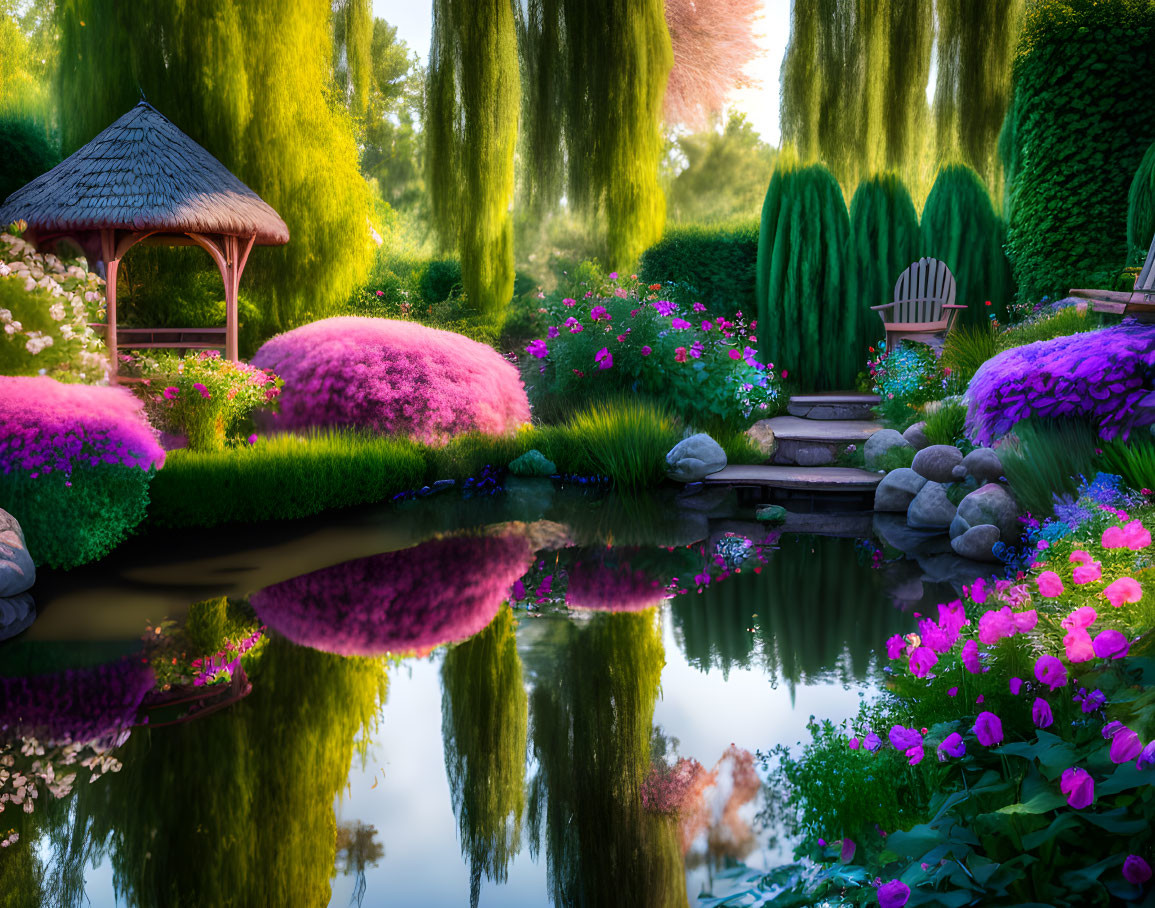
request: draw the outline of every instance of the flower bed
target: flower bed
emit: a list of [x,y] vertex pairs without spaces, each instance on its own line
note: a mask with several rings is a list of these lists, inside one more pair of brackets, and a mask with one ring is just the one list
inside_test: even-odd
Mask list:
[[129,391],[119,388],[63,384],[46,377],[0,377],[0,505],[19,520],[35,563],[66,568],[102,557],[131,532],[146,515],[148,485],[155,470],[163,465],[164,454],[140,404]]
[[312,323],[275,337],[263,345],[251,361],[256,368],[273,371],[285,380],[278,415],[262,418],[260,423],[280,432],[327,427],[361,429],[384,435],[406,435],[431,444],[443,444],[453,436],[468,432],[506,436],[530,420],[529,405],[516,369],[491,348],[459,335],[410,322],[371,318],[336,317]]
[[[434,540],[409,549],[345,562],[255,592],[249,601],[263,622],[296,644],[338,654],[371,656],[424,649],[468,638],[488,625],[508,595],[511,584],[525,572],[533,555],[524,536],[514,533],[498,536],[458,536]],[[455,565],[452,576],[446,577],[445,565]]]

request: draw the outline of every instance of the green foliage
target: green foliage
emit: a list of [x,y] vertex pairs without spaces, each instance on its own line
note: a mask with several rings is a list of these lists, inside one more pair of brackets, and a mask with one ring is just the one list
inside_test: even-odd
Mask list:
[[34,178],[54,167],[60,160],[58,139],[44,122],[28,115],[0,111],[0,201]]
[[371,43],[371,75],[368,108],[363,127],[361,161],[362,170],[385,202],[395,208],[424,210],[427,206],[424,179],[424,142],[420,131],[425,73],[417,54],[397,37],[397,28],[380,19],[374,19]]
[[1150,438],[1135,434],[1127,442],[1116,440],[1103,447],[1104,468],[1108,471],[1122,476],[1127,485],[1136,490],[1155,489],[1155,442]]
[[868,363],[872,382],[871,390],[881,398],[877,409],[885,421],[903,430],[917,420],[917,412],[930,401],[944,399],[949,383],[940,360],[928,345],[903,340],[895,350],[879,354]]
[[1014,98],[1004,132],[1008,201],[1007,248],[1022,301],[1043,295],[1062,296],[1072,287],[1106,287],[1128,258],[1126,219],[1127,193],[1144,152],[1155,138],[1155,83],[1147,76],[1155,67],[1155,7],[1145,0],[1032,0],[1028,4],[1014,68]]
[[657,179],[663,148],[661,127],[662,105],[673,56],[662,0],[601,0],[594,11],[585,0],[532,0],[518,5],[518,26],[526,90],[523,114],[526,197],[541,210],[554,207],[562,195],[563,175],[569,204],[602,218],[605,226],[605,265],[624,270],[661,237],[667,206]]
[[429,262],[421,271],[418,280],[418,287],[422,299],[431,303],[442,302],[450,298],[455,291],[459,292],[462,284],[462,267],[458,261],[451,259],[437,259]]
[[671,282],[688,284],[695,298],[717,312],[731,317],[738,310],[751,315],[755,310],[755,281],[758,241],[758,225],[756,221],[734,221],[725,224],[705,225],[698,224],[670,226],[660,241],[643,252],[638,264],[638,277],[645,284]]
[[27,472],[15,471],[0,476],[0,507],[14,515],[21,524],[30,554],[37,565],[66,570],[104,557],[131,534],[144,518],[149,505],[149,486],[154,474],[134,466],[103,463],[74,470],[69,478],[63,471],[52,471],[31,479]]
[[1083,332],[1092,332],[1101,327],[1099,319],[1085,309],[1081,311],[1075,306],[1068,306],[1056,310],[1039,318],[1026,321],[1008,328],[997,335],[997,344],[1000,351],[1028,344]]
[[333,26],[333,53],[332,70],[337,88],[345,97],[347,107],[355,117],[362,118],[367,114],[374,73],[370,62],[374,25],[370,0],[336,0],[332,6]]
[[931,444],[953,445],[966,438],[965,425],[967,406],[960,400],[943,401],[941,406],[926,415],[924,433]]
[[849,232],[849,220],[842,194],[831,171],[820,165],[795,169],[778,169],[770,182],[762,212],[757,265],[758,334],[762,361],[788,365],[796,381],[806,389],[847,388],[853,383],[862,354],[855,349],[859,335],[857,306],[848,304],[848,283],[844,258]]
[[893,287],[900,274],[918,259],[919,237],[918,217],[907,189],[895,174],[879,174],[862,181],[855,192],[850,205],[850,241],[847,269],[849,305],[858,307],[858,330],[855,343],[856,352],[861,354],[881,332],[881,321],[869,307],[893,301]]
[[226,596],[201,601],[190,605],[183,631],[197,655],[212,655],[222,648],[228,622],[229,601]]
[[1004,227],[993,208],[989,194],[974,170],[964,165],[950,165],[940,171],[923,209],[921,225],[923,253],[945,262],[957,281],[956,303],[966,305],[967,309],[959,312],[959,323],[978,326],[992,317],[1005,322],[1007,307],[1015,294],[1010,267],[1004,250]]
[[514,277],[511,206],[514,188],[514,157],[518,124],[519,80],[514,19],[511,5],[503,0],[435,0],[426,100],[426,176],[431,195],[433,219],[444,243],[458,249],[467,299],[479,311],[490,314],[500,311],[511,298]]
[[567,423],[567,428],[585,449],[586,455],[594,465],[598,474],[610,477],[620,490],[632,492],[656,485],[664,479],[666,468],[665,457],[682,434],[678,424],[665,408],[634,398],[627,398],[619,402],[609,401],[595,404],[574,414]]
[[957,387],[965,387],[981,365],[999,352],[999,337],[992,322],[985,321],[974,325],[962,325],[949,332],[946,336],[940,361],[944,369],[949,369],[951,382]]
[[[897,446],[887,451],[883,455],[876,459],[877,469],[889,472],[895,469],[904,468],[910,468],[917,450],[910,446]],[[901,421],[893,421],[895,425],[913,424],[913,418],[904,414]],[[888,422],[893,422],[888,418]]]
[[[59,105],[69,114],[61,120],[63,152],[71,153],[136,104],[143,89],[150,103],[217,158],[282,215],[293,239],[286,246],[255,248],[246,267],[243,284],[258,299],[266,335],[330,314],[362,281],[370,260],[369,189],[359,171],[353,119],[330,94],[332,9],[329,0],[304,0],[286,7],[276,0],[192,0],[184,3],[144,0],[126,17],[118,0],[61,0],[55,5],[60,36]],[[138,248],[131,258],[147,258],[155,252]],[[206,255],[203,270],[215,271]]]
[[711,435],[724,450],[729,464],[761,464],[766,462],[767,458],[744,431],[736,428],[724,429],[715,432]]
[[1146,255],[1155,236],[1155,142],[1146,151],[1133,178],[1128,196],[1127,234],[1129,249],[1128,264],[1138,266],[1143,264]]
[[1015,497],[1021,507],[1040,519],[1054,513],[1054,496],[1075,495],[1082,480],[1095,474],[1096,450],[1101,442],[1093,428],[1073,421],[1049,422],[1026,420],[1016,424],[1013,437],[1009,437],[998,449],[999,457]]

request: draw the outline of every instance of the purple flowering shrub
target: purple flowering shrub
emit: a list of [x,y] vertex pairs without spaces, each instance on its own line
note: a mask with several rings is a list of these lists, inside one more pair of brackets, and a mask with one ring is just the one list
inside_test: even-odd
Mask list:
[[371,656],[427,649],[468,638],[486,627],[507,597],[512,583],[525,573],[533,556],[525,536],[513,532],[497,536],[456,536],[433,540],[409,549],[349,561],[271,586],[252,595],[250,601],[261,621],[296,644],[336,654]]
[[155,471],[164,464],[164,452],[137,399],[123,388],[60,383],[46,377],[0,377],[0,507],[11,512],[22,525],[31,556],[37,564],[66,569],[101,557],[122,541],[143,519],[148,505],[147,487]]
[[979,443],[989,445],[1009,432],[1017,423],[1028,418],[1085,420],[1097,429],[1103,439],[1126,438],[1132,430],[1155,424],[1155,326],[1132,324],[1111,327],[1089,334],[1078,334],[1030,344],[1000,353],[979,368],[969,386],[970,405],[967,421],[969,434]]
[[471,431],[494,436],[508,435],[530,420],[529,404],[516,368],[488,346],[459,335],[407,321],[342,316],[311,323],[274,337],[263,345],[251,361],[256,368],[275,371],[284,381],[279,414],[261,417],[261,423],[279,432],[328,427],[363,429],[377,434],[410,436],[430,444],[443,444],[454,436]]

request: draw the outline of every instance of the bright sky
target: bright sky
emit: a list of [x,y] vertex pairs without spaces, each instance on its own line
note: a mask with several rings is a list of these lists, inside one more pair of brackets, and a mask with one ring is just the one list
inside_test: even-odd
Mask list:
[[[763,52],[747,69],[760,83],[758,87],[737,92],[732,100],[733,108],[743,113],[766,142],[776,146],[779,142],[779,73],[789,35],[790,0],[762,0],[763,13],[757,27]],[[373,0],[373,14],[396,26],[400,37],[425,60],[429,50],[432,21],[432,0]]]

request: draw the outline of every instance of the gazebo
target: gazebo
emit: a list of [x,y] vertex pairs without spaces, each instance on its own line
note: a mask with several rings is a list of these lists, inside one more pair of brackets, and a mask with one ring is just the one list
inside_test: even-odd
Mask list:
[[[57,166],[16,191],[0,207],[0,226],[23,219],[28,225],[27,237],[40,247],[66,237],[76,241],[91,259],[100,259],[105,267],[107,306],[106,343],[115,374],[118,348],[223,348],[228,359],[238,360],[238,322],[237,299],[240,278],[253,245],[279,245],[289,242],[289,229],[277,212],[204,149],[144,100]],[[156,328],[117,329],[116,282],[118,264],[131,247],[141,242],[166,245],[199,245],[211,255],[223,278],[226,304],[226,328]]]

